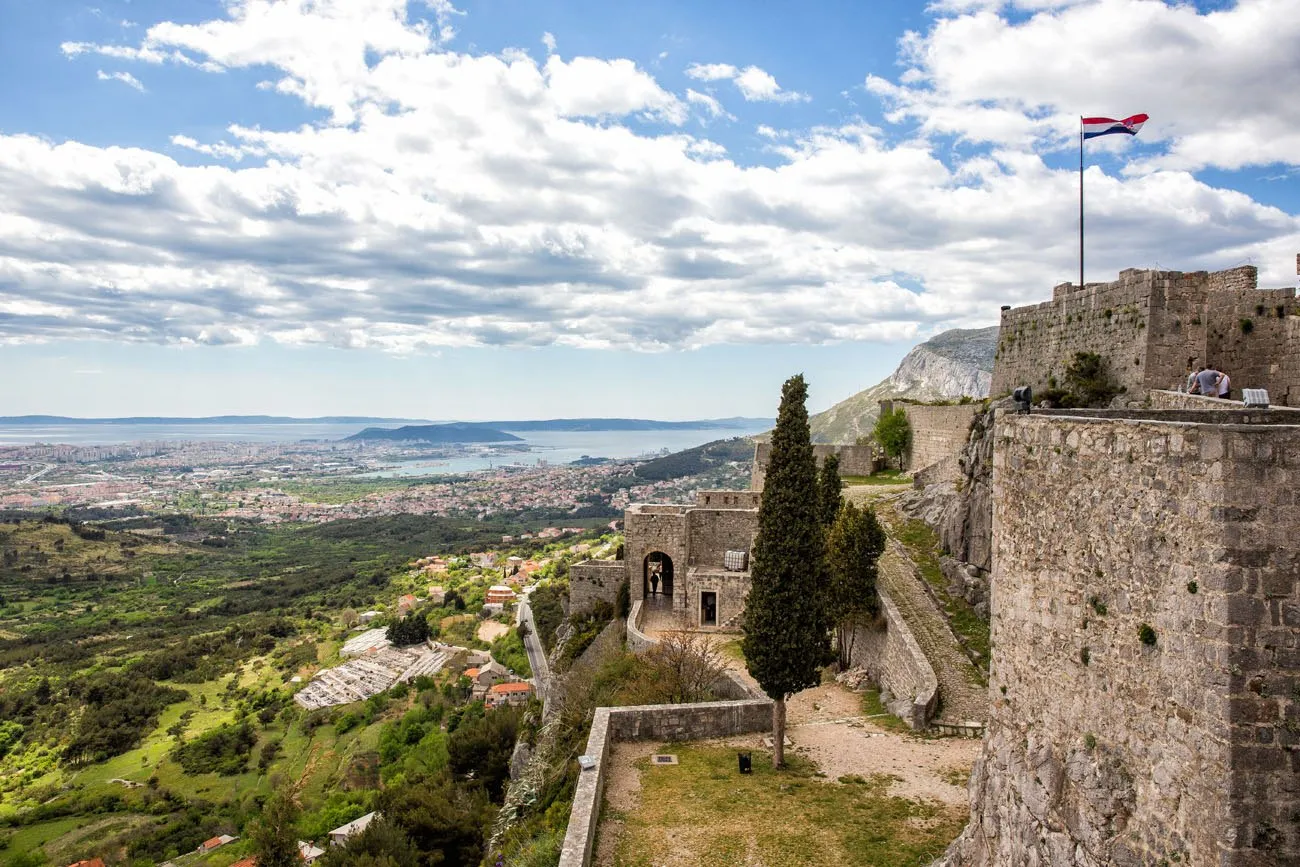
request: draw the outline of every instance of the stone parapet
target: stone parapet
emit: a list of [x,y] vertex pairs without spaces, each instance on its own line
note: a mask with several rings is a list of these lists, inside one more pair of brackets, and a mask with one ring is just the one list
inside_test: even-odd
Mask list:
[[632,603],[627,622],[627,642],[629,649],[636,653],[642,653],[658,642],[645,634],[641,629],[641,621],[644,608],[644,603],[641,599]]
[[[1182,409],[1207,411],[1244,410],[1243,403],[1239,400],[1224,400],[1205,396],[1165,390],[1153,390],[1148,396],[1151,407],[1155,409]],[[1293,413],[1300,412],[1300,407],[1270,406],[1268,410],[1274,410],[1280,413]]]

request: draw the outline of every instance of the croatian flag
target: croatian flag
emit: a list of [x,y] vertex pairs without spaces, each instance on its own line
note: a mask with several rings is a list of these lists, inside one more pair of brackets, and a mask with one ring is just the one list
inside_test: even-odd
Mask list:
[[1121,120],[1102,117],[1092,117],[1082,118],[1083,138],[1088,139],[1106,135],[1119,133],[1131,135],[1136,135],[1143,125],[1150,117],[1146,114],[1138,114]]

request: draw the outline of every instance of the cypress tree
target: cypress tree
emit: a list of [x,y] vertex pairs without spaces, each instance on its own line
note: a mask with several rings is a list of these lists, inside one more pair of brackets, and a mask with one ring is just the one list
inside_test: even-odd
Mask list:
[[831,607],[836,627],[837,651],[841,668],[850,666],[856,628],[860,623],[879,612],[879,597],[877,587],[878,561],[887,543],[886,535],[871,509],[865,506],[860,509],[851,502],[845,502],[827,535],[827,553]]
[[839,473],[839,457],[833,454],[827,456],[823,462],[818,480],[819,513],[823,526],[829,528],[834,522],[843,501],[841,490],[842,486]]
[[773,701],[773,767],[782,767],[785,726],[785,701],[789,695],[819,683],[821,666],[829,651],[830,618],[823,527],[819,514],[818,480],[805,403],[808,389],[801,374],[785,382],[777,422],[772,435],[771,455],[760,505],[751,568],[751,587],[746,600],[742,647],[749,671]]

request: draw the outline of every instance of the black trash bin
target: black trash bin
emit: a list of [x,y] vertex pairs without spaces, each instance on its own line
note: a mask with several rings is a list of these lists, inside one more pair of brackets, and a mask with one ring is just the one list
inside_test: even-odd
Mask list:
[[752,774],[751,753],[747,751],[738,752],[738,759],[739,773],[744,774]]

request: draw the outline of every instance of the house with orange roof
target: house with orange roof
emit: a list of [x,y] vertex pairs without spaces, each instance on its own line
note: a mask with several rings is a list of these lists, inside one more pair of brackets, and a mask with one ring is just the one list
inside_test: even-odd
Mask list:
[[107,867],[107,866],[103,859],[98,857],[90,859],[82,860],[74,863],[68,866],[70,867]]
[[197,851],[201,853],[208,853],[223,845],[232,842],[238,838],[227,834],[223,834],[209,839],[200,844]]
[[498,683],[489,688],[485,697],[485,707],[491,709],[503,706],[516,706],[526,704],[534,692],[531,684],[523,681],[518,682]]

